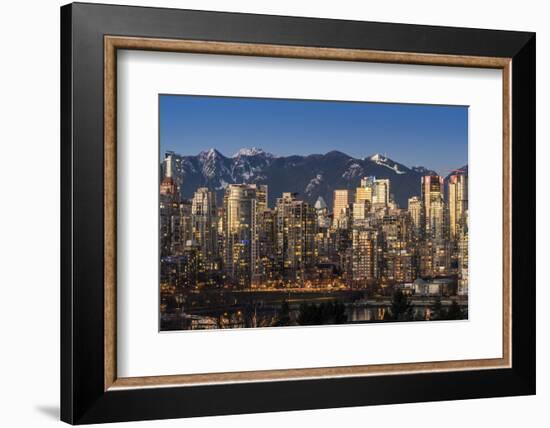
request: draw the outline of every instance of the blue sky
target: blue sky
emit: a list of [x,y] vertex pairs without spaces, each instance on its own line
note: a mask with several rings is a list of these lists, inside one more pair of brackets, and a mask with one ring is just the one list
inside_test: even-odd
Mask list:
[[160,145],[161,155],[169,149],[184,155],[194,155],[213,147],[228,157],[244,147],[258,147],[279,156],[313,154],[338,150],[358,158],[366,157],[376,153],[381,153],[407,166],[421,165],[446,175],[449,171],[467,164],[468,108],[463,106],[447,106],[320,101],[191,96],[181,95],[160,95]]

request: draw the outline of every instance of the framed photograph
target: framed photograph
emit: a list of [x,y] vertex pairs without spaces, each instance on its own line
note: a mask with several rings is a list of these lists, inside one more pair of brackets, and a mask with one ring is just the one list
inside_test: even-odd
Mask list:
[[534,33],[88,4],[76,4],[61,7],[61,190],[62,194],[61,373],[61,418],[75,424],[535,394],[535,37]]

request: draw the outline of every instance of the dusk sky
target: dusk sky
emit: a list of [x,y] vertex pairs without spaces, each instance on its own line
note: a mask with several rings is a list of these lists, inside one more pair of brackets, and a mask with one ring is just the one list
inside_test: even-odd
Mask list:
[[320,101],[167,95],[160,95],[160,144],[161,158],[166,150],[170,150],[183,155],[194,155],[213,147],[229,158],[241,148],[256,147],[279,156],[321,154],[334,150],[338,150],[356,158],[364,158],[376,153],[381,153],[409,167],[419,165],[432,169],[443,175],[468,163],[468,108],[463,106],[447,106]]

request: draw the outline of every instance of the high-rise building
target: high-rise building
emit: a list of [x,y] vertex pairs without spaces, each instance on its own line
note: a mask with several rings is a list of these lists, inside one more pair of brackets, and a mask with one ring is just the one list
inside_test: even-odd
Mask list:
[[369,176],[370,177],[365,177],[361,179],[360,183],[360,187],[356,188],[355,201],[356,203],[368,201],[371,205],[373,201],[374,187],[375,177]]
[[440,242],[427,241],[417,248],[419,267],[419,275],[424,277],[445,276],[450,273],[450,261],[451,249],[448,241]]
[[417,248],[418,262],[419,272],[419,276],[425,277],[434,275],[433,262],[434,262],[433,251],[433,243],[430,241],[426,241],[421,245]]
[[459,239],[461,230],[466,226],[467,219],[465,214],[468,208],[468,195],[467,176],[463,174],[454,174],[449,177],[448,190],[449,223],[449,228],[450,238],[454,240]]
[[168,155],[165,159],[164,164],[164,176],[161,182],[160,187],[160,195],[174,195],[178,192],[178,187],[176,183],[173,178],[173,159],[172,155]]
[[366,220],[370,207],[370,201],[365,200],[358,202],[354,202],[352,205],[352,218],[354,224],[358,224]]
[[443,276],[449,274],[451,252],[450,243],[447,241],[441,241],[435,243],[433,247],[433,256],[432,263],[433,275],[438,276]]
[[268,187],[267,185],[257,184],[259,185],[255,185],[257,190],[256,191],[258,203],[257,205],[258,212],[268,209]]
[[330,228],[330,219],[327,205],[323,197],[320,195],[314,205],[315,211],[316,209],[318,228]]
[[329,263],[331,259],[332,242],[331,237],[332,232],[330,228],[319,227],[315,236],[315,251],[314,255],[316,263]]
[[377,248],[377,231],[369,229],[353,229],[352,234],[352,275],[353,283],[363,287],[367,285],[367,282],[373,280],[378,277]]
[[347,215],[347,211],[349,207],[350,201],[350,194],[349,190],[345,189],[338,189],[334,191],[333,206],[333,219],[335,224],[336,224]]
[[444,227],[444,220],[445,210],[443,194],[444,189],[443,186],[444,181],[442,177],[434,175],[430,175],[421,177],[421,184],[423,207],[425,222],[424,227],[425,237],[430,239],[443,238],[444,236],[444,229],[437,229],[438,226]]
[[214,192],[204,187],[196,189],[192,200],[191,211],[191,218],[193,234],[193,240],[197,243],[202,261],[207,270],[215,270],[218,266],[218,225],[217,212]]
[[414,278],[414,267],[412,254],[404,250],[393,250],[391,251],[384,251],[382,258],[381,277],[385,282],[394,283],[412,282]]
[[187,242],[193,240],[192,216],[191,211],[192,206],[191,201],[182,199],[179,204],[179,233],[182,245],[187,245]]
[[179,254],[185,245],[187,240],[191,239],[190,206],[189,201],[181,201],[172,195],[160,195],[159,216],[160,252],[161,257]]
[[226,189],[224,197],[223,223],[224,239],[224,269],[229,278],[240,288],[249,288],[256,273],[258,250],[257,227],[257,189],[255,185],[239,184],[230,184]]
[[356,203],[366,201],[372,202],[372,197],[373,191],[372,187],[357,187],[356,190],[355,197],[355,201]]
[[414,256],[410,251],[406,250],[395,251],[395,256],[393,266],[393,276],[394,280],[398,283],[411,282],[416,278],[417,274],[416,266]]
[[159,214],[160,256],[164,257],[180,253],[190,232],[188,221],[190,213],[188,209],[190,205],[181,199],[178,188],[175,183],[172,177],[171,157],[167,157],[166,162],[165,175],[160,185],[159,206]]
[[416,237],[420,237],[421,235],[423,224],[423,211],[422,202],[418,196],[414,196],[408,199],[408,212],[413,224],[413,229]]
[[[469,276],[468,257],[468,248],[469,244],[468,231],[468,226],[466,222],[465,226],[459,229],[458,244],[458,295],[468,295],[468,280]],[[466,210],[464,214],[467,218],[468,211]]]
[[257,213],[258,256],[256,282],[261,285],[276,279],[279,272],[277,261],[277,233],[277,216],[275,210],[267,209],[263,209]]
[[408,214],[401,212],[396,215],[385,215],[381,220],[378,227],[381,233],[380,240],[383,244],[383,248],[386,250],[400,250],[405,248],[407,243],[410,239],[411,223]]
[[390,179],[375,179],[374,184],[373,206],[377,208],[383,207],[387,207],[390,202]]
[[160,168],[162,177],[163,178],[167,176],[171,177],[177,189],[182,190],[184,175],[182,171],[182,165],[184,161],[184,157],[172,151],[166,151],[165,156]]
[[437,242],[442,242],[445,238],[445,232],[446,228],[445,219],[445,206],[443,200],[435,200],[431,202],[429,214],[426,219],[427,231],[428,231],[427,236],[436,241]]
[[282,197],[277,199],[277,252],[279,259],[285,278],[299,282],[303,281],[306,277],[308,272],[314,267],[315,261],[315,240],[317,229],[317,220],[316,211],[314,207],[303,201],[296,199],[293,193],[285,192]]
[[197,286],[200,280],[200,272],[204,271],[201,258],[199,252],[199,248],[190,241],[189,241],[182,251],[180,255],[168,256],[161,258],[160,275],[161,284],[169,284],[176,287],[185,288],[191,288]]

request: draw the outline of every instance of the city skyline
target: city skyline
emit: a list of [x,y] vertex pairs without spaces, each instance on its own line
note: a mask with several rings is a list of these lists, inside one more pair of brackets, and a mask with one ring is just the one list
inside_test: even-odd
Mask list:
[[[411,134],[405,146],[390,129],[384,135],[395,144],[386,144],[370,156],[358,158],[353,154],[364,124],[345,123],[342,112],[360,108],[362,118],[368,109],[383,121],[369,128],[383,127],[389,112],[394,112],[395,130],[406,122],[415,124],[410,130],[428,127],[415,108],[379,104],[347,103],[220,98],[181,97],[194,106],[187,116],[160,108],[160,119],[178,120],[178,128],[195,132],[202,127],[202,136],[212,142],[213,135],[223,135],[223,141],[198,147],[174,148],[161,125],[160,140],[159,208],[160,330],[195,330],[468,319],[468,188],[467,143],[458,138],[425,144],[441,162],[444,151],[451,175],[444,175],[428,168],[429,162],[418,162],[423,168],[407,167],[402,158],[416,149],[422,157],[422,147]],[[300,122],[306,117],[320,119],[320,110],[333,111],[328,126],[332,135],[340,135],[339,144],[322,151],[323,142],[313,145],[308,139],[327,128],[322,125],[312,134],[312,122],[305,120],[302,132],[295,126],[288,126],[284,120],[279,124],[285,131],[272,129],[274,117],[281,121],[281,114],[266,119],[266,113],[280,113],[280,108]],[[262,128],[257,122],[268,124],[261,144],[246,145],[243,137]],[[431,106],[430,118],[448,114],[449,107]],[[444,127],[449,135],[457,130],[443,121],[432,128]],[[467,129],[467,112],[462,111],[460,127]],[[386,157],[387,149],[399,150],[395,158]],[[269,148],[270,141],[280,141],[276,151]],[[252,106],[256,106],[255,114],[243,114]],[[289,136],[299,134],[301,144]]]
[[[345,189],[335,190],[333,206],[329,208],[320,196],[313,206],[299,199],[292,192],[283,192],[272,209],[268,203],[268,186],[260,184],[228,184],[222,205],[217,207],[213,191],[205,187],[196,188],[192,200],[183,200],[173,175],[173,155],[168,154],[165,160],[165,175],[160,185],[161,242],[161,329],[205,329],[332,324],[367,322],[450,320],[467,318],[468,268],[467,174],[456,173],[447,180],[437,175],[422,176],[419,195],[409,199],[407,209],[401,210],[391,195],[391,180],[364,176],[355,192]],[[298,308],[289,304],[291,294],[306,296]],[[363,315],[356,313],[356,305],[362,301]],[[442,305],[443,298],[447,299],[445,309]]]
[[242,147],[258,147],[277,156],[323,154],[337,149],[353,157],[361,159],[379,153],[398,159],[407,167],[422,166],[446,176],[454,169],[467,163],[468,106],[441,106],[433,105],[278,99],[198,96],[182,95],[160,95],[159,100],[160,152],[173,151],[183,155],[195,155],[210,148],[215,148],[226,157],[231,157]]

